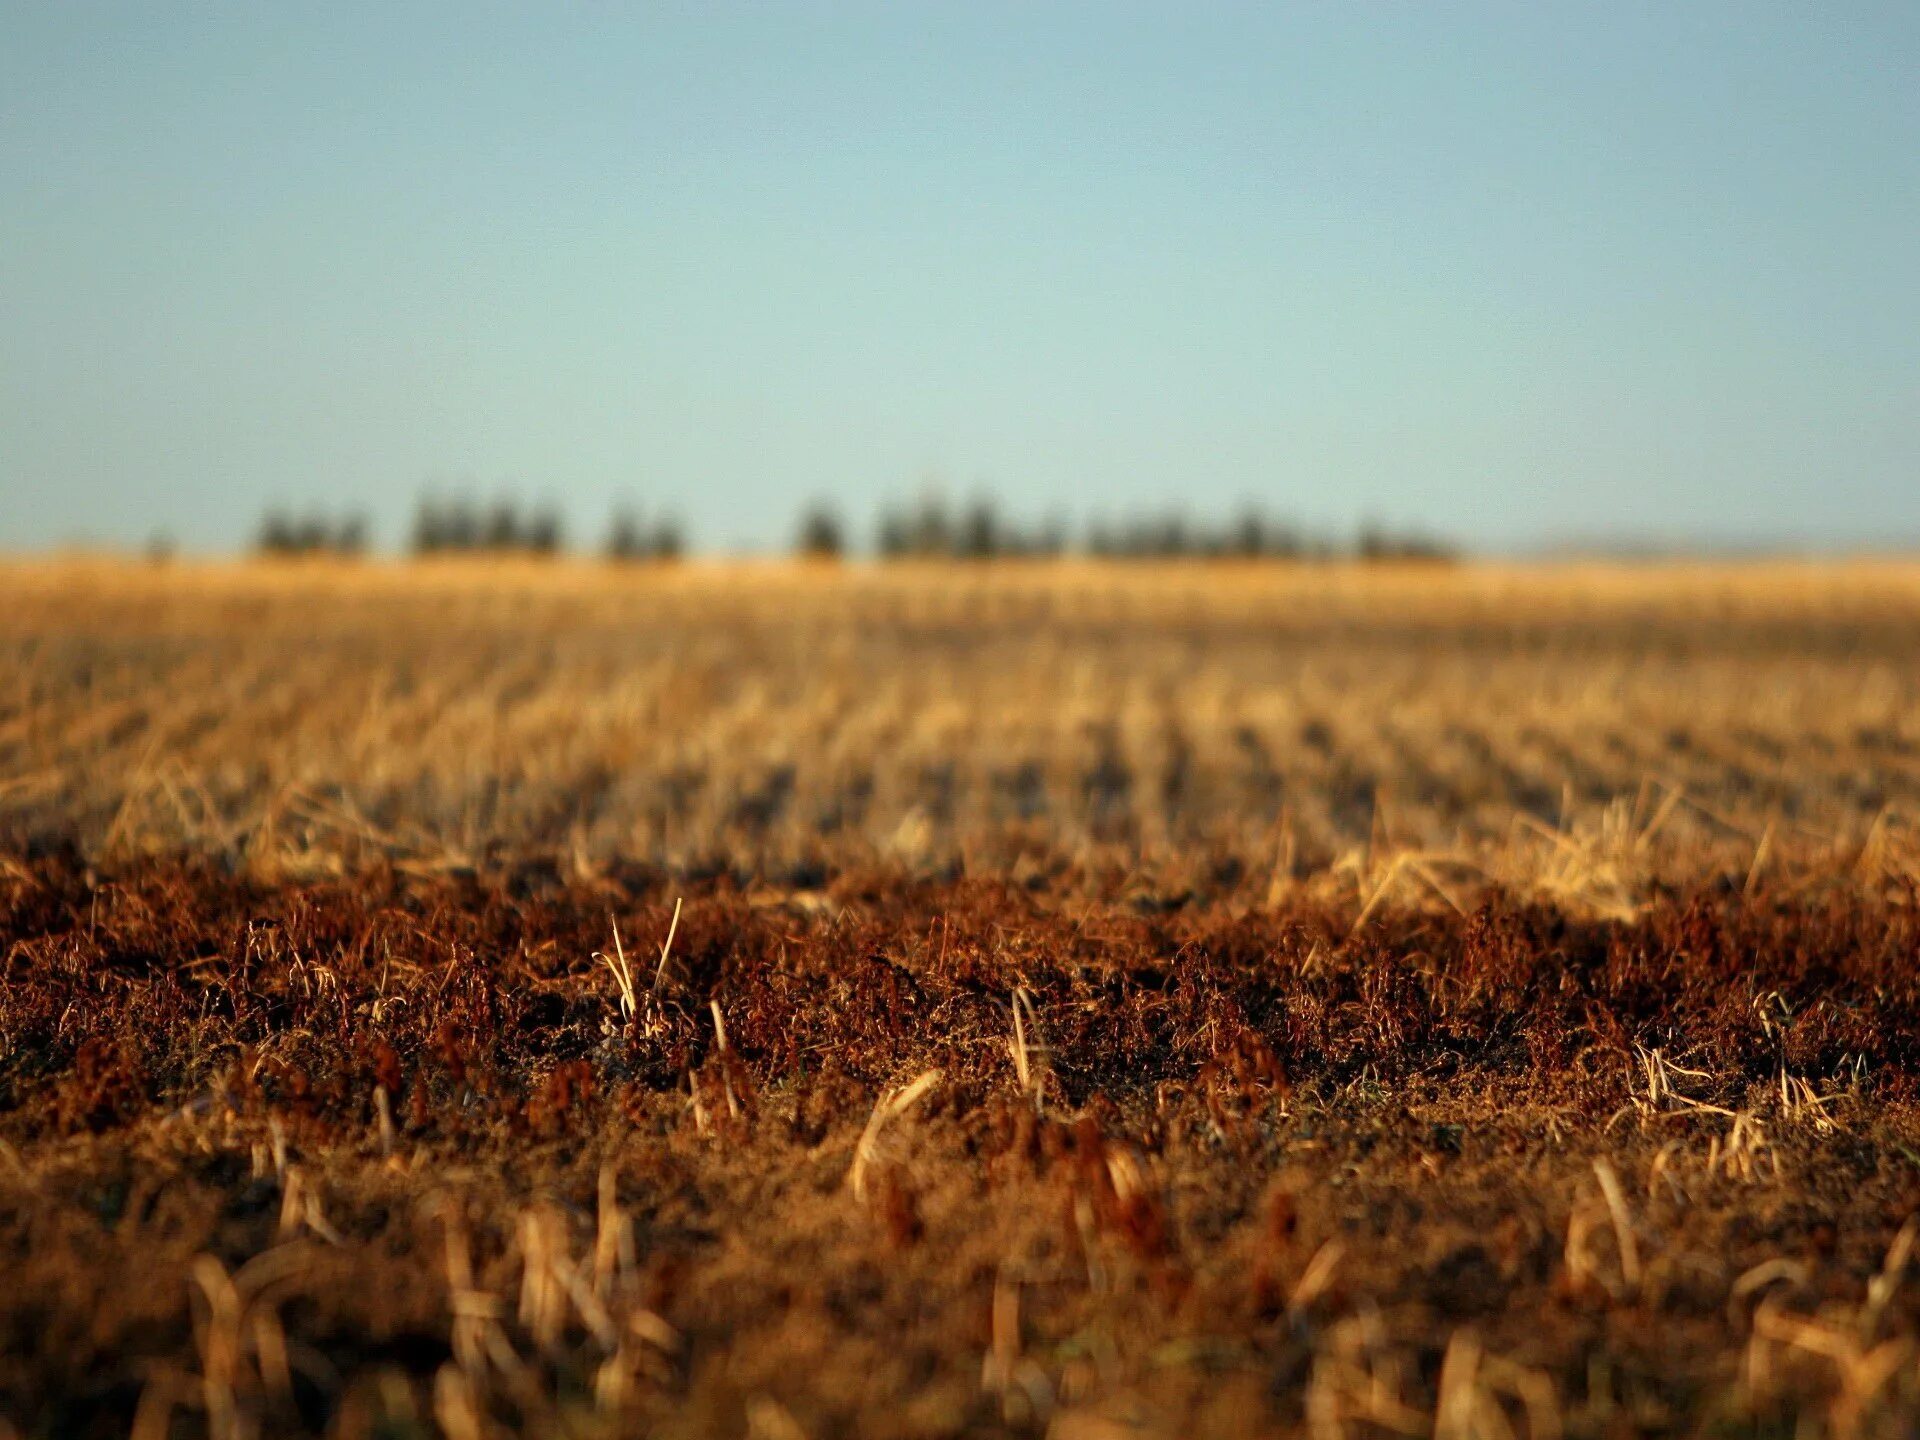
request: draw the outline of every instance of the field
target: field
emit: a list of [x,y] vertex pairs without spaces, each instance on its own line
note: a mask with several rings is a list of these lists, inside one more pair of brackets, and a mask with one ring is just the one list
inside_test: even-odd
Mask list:
[[594,566],[561,562],[152,566],[63,559],[0,568],[0,1436],[1061,1436],[1287,1435],[1522,1440],[1637,1434],[1908,1436],[1920,1421],[1920,1030],[1920,568],[1902,564],[1690,566]]

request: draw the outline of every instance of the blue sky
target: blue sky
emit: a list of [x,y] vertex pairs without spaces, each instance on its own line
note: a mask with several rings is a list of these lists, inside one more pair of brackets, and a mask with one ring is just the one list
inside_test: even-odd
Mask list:
[[429,483],[559,502],[586,541],[620,498],[676,510],[704,547],[780,545],[807,497],[830,496],[856,517],[937,477],[957,497],[990,489],[1017,513],[1112,514],[1178,500],[1203,517],[1247,501],[1337,531],[1370,514],[1503,549],[1581,536],[1890,545],[1920,538],[1920,6],[1875,5],[960,5],[0,5],[0,549],[170,533],[194,549],[243,544],[269,504],[365,509],[393,540]]

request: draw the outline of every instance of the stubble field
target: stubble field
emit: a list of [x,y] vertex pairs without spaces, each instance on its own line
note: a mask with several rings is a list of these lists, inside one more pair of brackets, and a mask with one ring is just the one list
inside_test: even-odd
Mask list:
[[1920,1420],[1920,968],[1919,569],[1900,565],[1595,568],[905,567],[138,566],[69,561],[0,568],[0,1435],[182,1435],[1257,1435],[1514,1440],[1645,1433],[1907,1435]]

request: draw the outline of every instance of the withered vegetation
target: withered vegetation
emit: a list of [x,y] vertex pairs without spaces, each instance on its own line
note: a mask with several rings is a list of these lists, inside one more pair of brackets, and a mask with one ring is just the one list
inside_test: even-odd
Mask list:
[[[1920,919],[1908,904],[1782,901],[1729,887],[1658,901],[1628,923],[1490,897],[1469,915],[1254,905],[1235,889],[1169,896],[1074,872],[1019,884],[850,873],[808,892],[617,871],[585,884],[542,864],[449,879],[377,869],[348,880],[269,885],[206,864],[149,862],[106,874],[57,853],[22,864],[5,884],[0,1125],[0,1390],[24,1434],[806,1434],[1431,1433],[1535,1436],[1785,1426],[1892,1432],[1920,1418],[1920,1291],[1904,1282],[1920,1191]],[[633,1008],[600,960],[616,923],[639,976]]]
[[0,849],[71,838],[96,857],[193,852],[275,876],[345,871],[377,859],[444,868],[545,852],[587,867],[612,859],[790,877],[890,863],[919,872],[1013,873],[1059,856],[1205,873],[1223,866],[1363,902],[1465,901],[1482,882],[1619,913],[1656,880],[1869,869],[1920,874],[1919,566],[1605,570],[1319,566],[1117,567],[1073,563],[976,566],[602,566],[457,559],[416,564],[119,567],[72,562],[0,566]]
[[1904,566],[1627,571],[1019,567],[421,565],[409,568],[302,565],[136,568],[73,562],[0,567],[0,1437],[996,1436],[1534,1440],[1631,1435],[1906,1436],[1920,1426],[1920,676],[1920,572]]

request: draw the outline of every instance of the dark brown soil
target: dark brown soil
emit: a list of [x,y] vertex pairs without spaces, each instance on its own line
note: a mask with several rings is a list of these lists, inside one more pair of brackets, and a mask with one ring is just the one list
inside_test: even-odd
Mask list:
[[[1441,1434],[1459,1440],[1664,1432],[1907,1433],[1920,1417],[1920,1289],[1903,1281],[1920,1183],[1920,917],[1892,899],[1672,896],[1625,924],[1494,901],[1465,916],[1260,909],[1237,893],[1165,895],[1070,875],[1025,886],[846,874],[805,892],[637,873],[581,884],[540,869],[424,879],[391,871],[275,888],[182,861],[101,874],[51,854],[0,883],[0,1410],[20,1435],[807,1435]],[[624,1016],[606,952],[617,924],[635,975],[636,1013]],[[685,896],[667,966],[658,948]]]

